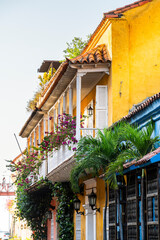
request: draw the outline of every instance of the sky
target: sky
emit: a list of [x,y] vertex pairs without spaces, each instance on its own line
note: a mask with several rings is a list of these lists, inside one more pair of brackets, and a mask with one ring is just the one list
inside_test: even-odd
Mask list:
[[[74,37],[82,37],[83,40],[89,34],[93,33],[103,17],[103,13],[134,2],[134,0],[83,0],[79,1],[71,0],[63,0],[59,1],[51,0],[0,0],[0,135],[0,176],[6,174],[6,160],[13,160],[20,152],[14,136],[15,132],[22,150],[26,148],[26,140],[19,137],[19,133],[29,116],[26,110],[27,101],[33,97],[34,93],[37,89],[38,83],[38,75],[37,70],[40,66],[43,60],[62,60],[64,56],[63,50],[66,49],[66,42],[71,42]],[[2,207],[0,207],[0,226],[2,221],[2,215],[4,223],[4,217],[2,213]]]

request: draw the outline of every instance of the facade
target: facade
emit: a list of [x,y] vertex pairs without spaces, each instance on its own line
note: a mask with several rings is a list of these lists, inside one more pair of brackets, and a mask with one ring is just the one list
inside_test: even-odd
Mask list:
[[[36,107],[24,125],[20,132],[20,136],[27,139],[28,146],[37,146],[40,144],[47,132],[54,131],[55,123],[58,124],[57,116],[65,112],[77,117],[76,118],[76,139],[79,140],[81,136],[88,134],[93,136],[97,135],[95,130],[110,126],[115,122],[126,116],[133,106],[137,109],[137,105],[145,99],[159,92],[160,62],[159,54],[160,50],[159,39],[160,19],[159,18],[160,0],[140,0],[135,3],[105,14],[101,22],[91,37],[87,45],[79,57],[72,59],[68,59],[60,65],[48,84],[45,89]],[[74,215],[75,232],[74,237],[75,240],[103,240],[103,222],[105,202],[105,181],[101,178],[91,179],[89,175],[84,182],[84,195],[78,196],[81,201],[81,211],[85,211],[85,215]],[[47,178],[53,182],[62,182],[69,181],[71,170],[75,162],[74,157],[74,152],[65,146],[61,146],[59,150],[53,151],[43,163],[40,169],[38,179],[42,176]],[[49,223],[48,239],[57,239],[56,217],[56,201],[53,199],[55,210],[53,210],[53,220]],[[97,207],[100,208],[100,212],[93,211],[89,206],[88,201],[88,194],[90,194],[93,188],[97,196]],[[109,239],[116,239],[118,228],[114,218],[107,223],[109,228],[108,235]],[[85,126],[81,129],[80,119],[80,115],[87,114],[90,106],[93,108],[93,115],[85,121]],[[114,194],[111,202],[108,195],[109,209],[107,214],[112,214],[111,209],[115,209],[114,200]],[[132,238],[132,234],[135,230],[128,227],[126,234],[131,234],[127,239],[141,239],[138,235]],[[38,180],[33,179],[33,184]],[[54,67],[54,61],[52,66]]]
[[[142,229],[141,202],[143,201],[144,205],[145,239],[159,239],[160,233],[160,213],[159,190],[160,186],[159,183],[160,175],[159,177],[160,169],[159,171],[160,155],[160,149],[159,144],[156,145],[157,149],[154,151],[146,155],[141,159],[137,161],[134,160],[130,162],[124,164],[124,174],[123,178],[118,179],[121,183],[120,192],[120,200],[121,210],[123,225],[123,229],[124,239],[142,239]],[[160,135],[160,130],[159,132],[160,124],[160,94],[154,95],[138,106],[131,113],[127,115],[124,119],[128,120],[132,124],[137,124],[140,128],[144,128],[152,119],[155,124],[155,129],[153,133],[154,137]],[[118,239],[119,233],[119,226],[117,214],[117,201],[116,192],[110,188],[109,193],[108,212],[109,210],[108,227],[109,231],[108,234],[110,239]],[[142,169],[144,169],[144,179],[142,182]]]

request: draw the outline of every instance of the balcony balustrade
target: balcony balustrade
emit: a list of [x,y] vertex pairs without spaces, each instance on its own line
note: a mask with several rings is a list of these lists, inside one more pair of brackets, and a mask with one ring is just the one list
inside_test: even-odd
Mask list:
[[[55,169],[64,162],[72,157],[75,153],[75,151],[71,150],[69,150],[67,145],[62,145],[59,150],[54,150],[54,151],[49,153],[48,156],[48,173]],[[97,135],[98,129],[94,128],[80,128],[81,137],[88,136],[86,135],[94,137]],[[72,146],[71,144],[71,149],[77,147],[77,144],[73,144]]]

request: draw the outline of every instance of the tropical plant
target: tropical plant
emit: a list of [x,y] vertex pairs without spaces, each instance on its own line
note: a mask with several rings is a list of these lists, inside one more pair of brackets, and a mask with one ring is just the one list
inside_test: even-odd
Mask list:
[[109,163],[113,161],[114,158],[115,160],[124,147],[124,144],[120,144],[120,139],[121,134],[120,133],[121,125],[118,125],[114,127],[114,131],[111,129],[107,129],[105,128],[102,133],[99,129],[96,139],[91,136],[87,136],[82,138],[78,143],[78,145],[75,157],[76,161],[76,164],[71,173],[71,181],[72,187],[74,192],[79,192],[79,181],[80,177],[87,175],[88,171],[94,175],[99,175],[99,171],[102,170],[104,173]]
[[95,175],[99,175],[101,169],[105,174],[106,180],[111,185],[109,186],[117,190],[118,210],[119,223],[120,227],[120,232],[121,240],[123,239],[123,232],[122,221],[120,212],[119,190],[117,182],[117,174],[122,175],[123,173],[123,166],[124,162],[139,159],[154,149],[155,144],[159,141],[158,137],[152,138],[152,134],[154,129],[154,124],[152,123],[148,125],[145,129],[138,129],[137,126],[132,126],[128,123],[123,123],[114,126],[112,129],[106,129],[102,132],[98,130],[98,137],[94,139],[93,137],[84,137],[79,141],[78,146],[76,153],[76,164],[71,173],[71,181],[74,192],[79,192],[79,179],[86,175],[89,172]]
[[123,174],[123,164],[127,161],[138,160],[140,159],[148,153],[154,150],[155,149],[155,145],[159,142],[159,138],[156,136],[157,137],[152,137],[152,136],[154,129],[154,124],[152,120],[151,123],[146,126],[145,128],[139,129],[138,126],[132,126],[128,123],[124,124],[126,125],[121,126],[121,143],[123,143],[127,146],[123,149],[123,151],[119,153],[117,157],[112,160],[108,166],[106,173],[106,179],[109,183],[111,186],[116,188],[117,186],[116,174]]
[[[74,192],[79,192],[79,181],[80,177],[85,176],[86,176],[88,172],[92,174],[93,176],[98,175],[99,175],[101,169],[103,173],[105,172],[108,165],[114,160],[115,160],[122,151],[126,146],[127,145],[123,144],[121,140],[122,134],[121,135],[122,124],[120,124],[116,126],[115,125],[114,129],[107,129],[105,128],[102,133],[99,129],[96,139],[90,136],[88,136],[83,138],[79,141],[78,146],[75,157],[76,159],[76,164],[71,173],[71,181],[72,187]],[[105,204],[104,226],[103,229],[104,236],[104,240],[106,240],[106,212],[107,204]],[[107,187],[105,187],[105,191],[107,191]]]

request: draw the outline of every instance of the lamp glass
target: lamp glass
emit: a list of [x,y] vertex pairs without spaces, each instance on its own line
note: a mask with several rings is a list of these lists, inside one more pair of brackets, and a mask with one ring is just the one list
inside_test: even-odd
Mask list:
[[47,219],[52,219],[52,213],[53,212],[49,211],[47,213]]
[[80,200],[78,198],[74,200],[74,209],[77,211],[81,210],[80,209]]
[[96,195],[93,191],[93,190],[92,188],[92,192],[88,197],[90,207],[91,206],[95,206],[96,204]]
[[93,115],[93,108],[90,106],[88,109],[88,115],[91,116]]

